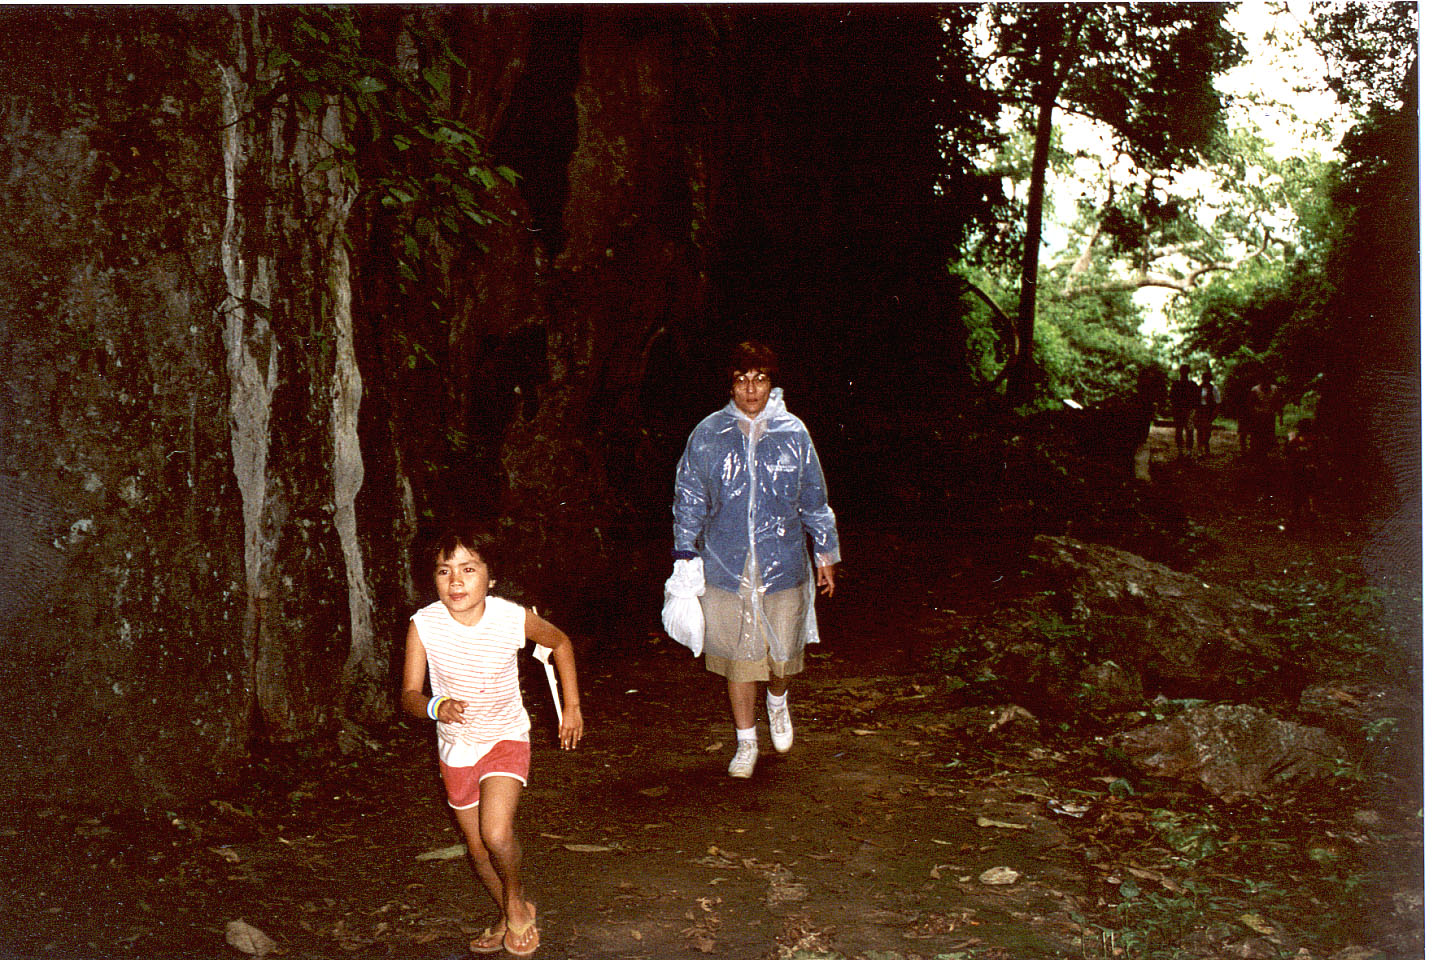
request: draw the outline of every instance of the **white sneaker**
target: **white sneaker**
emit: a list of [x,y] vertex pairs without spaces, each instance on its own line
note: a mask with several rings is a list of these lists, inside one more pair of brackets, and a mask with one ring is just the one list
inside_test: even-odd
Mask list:
[[729,776],[739,778],[750,778],[753,774],[758,758],[759,751],[758,742],[754,740],[743,740],[737,742],[737,749],[734,757],[729,765],[728,772]]
[[794,733],[788,709],[788,701],[777,708],[767,705],[770,734],[773,746],[778,753],[785,753],[791,748],[794,738]]

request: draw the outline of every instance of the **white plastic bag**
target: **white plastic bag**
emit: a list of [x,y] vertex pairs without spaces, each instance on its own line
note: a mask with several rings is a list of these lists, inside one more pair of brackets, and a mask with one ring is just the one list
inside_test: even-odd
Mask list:
[[665,583],[662,623],[667,634],[699,656],[703,650],[705,626],[703,613],[698,597],[703,595],[705,588],[702,558],[675,559],[672,573]]

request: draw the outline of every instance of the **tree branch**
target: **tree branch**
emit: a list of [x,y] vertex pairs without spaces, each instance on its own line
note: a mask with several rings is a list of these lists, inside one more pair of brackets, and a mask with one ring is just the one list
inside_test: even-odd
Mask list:
[[961,278],[964,292],[972,293],[987,305],[1000,323],[1001,329],[1009,334],[1010,340],[1010,349],[1007,355],[1012,358],[1019,352],[1019,334],[1014,321],[986,292],[967,278]]

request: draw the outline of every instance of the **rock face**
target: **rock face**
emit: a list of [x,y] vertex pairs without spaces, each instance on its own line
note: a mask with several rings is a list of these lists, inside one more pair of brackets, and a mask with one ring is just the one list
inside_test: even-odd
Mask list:
[[1196,781],[1213,793],[1225,799],[1262,795],[1324,773],[1345,751],[1324,731],[1282,720],[1258,708],[1246,705],[1215,705],[1194,708],[1165,721],[1115,735],[1111,743],[1153,774],[1174,779]]
[[1037,536],[1030,555],[1031,568],[1052,590],[1066,624],[1083,628],[1089,644],[1088,662],[1109,660],[1138,674],[1147,691],[1161,691],[1173,697],[1196,696],[1210,699],[1225,696],[1272,677],[1283,661],[1284,651],[1260,631],[1267,608],[1235,592],[1112,547],[1055,536]]

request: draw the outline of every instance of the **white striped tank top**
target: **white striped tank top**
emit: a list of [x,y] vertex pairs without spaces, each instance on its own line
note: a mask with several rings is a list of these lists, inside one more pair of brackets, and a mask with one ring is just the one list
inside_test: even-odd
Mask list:
[[439,600],[419,610],[412,618],[426,653],[432,693],[466,701],[465,724],[436,723],[440,761],[450,766],[472,766],[500,740],[529,741],[530,720],[520,693],[517,653],[524,645],[525,608],[503,598],[488,596],[480,622],[468,627],[455,620]]

